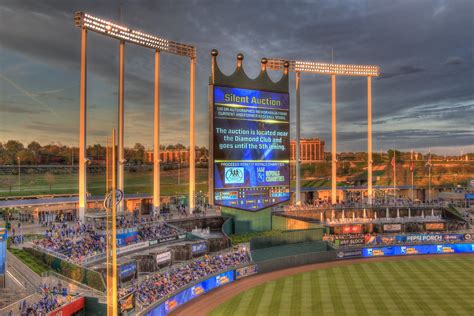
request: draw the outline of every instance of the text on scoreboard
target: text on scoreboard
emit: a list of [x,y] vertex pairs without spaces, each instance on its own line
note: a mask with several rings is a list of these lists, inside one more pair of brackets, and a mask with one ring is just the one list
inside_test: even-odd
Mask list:
[[213,147],[214,155],[214,180],[215,204],[225,206],[254,211],[289,200],[290,194],[289,178],[290,170],[289,161],[290,149],[289,126],[289,94],[255,90],[214,86],[214,93]]

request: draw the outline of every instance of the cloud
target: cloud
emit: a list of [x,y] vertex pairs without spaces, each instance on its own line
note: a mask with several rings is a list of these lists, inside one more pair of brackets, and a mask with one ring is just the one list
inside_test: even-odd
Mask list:
[[[137,1],[122,3],[122,23],[143,31],[181,42],[195,44],[198,49],[196,76],[197,141],[199,145],[207,145],[207,92],[210,67],[210,49],[219,49],[218,66],[227,74],[235,68],[235,56],[239,51],[245,54],[244,66],[250,77],[255,77],[259,70],[259,61],[262,56],[310,60],[330,61],[333,49],[335,62],[340,63],[381,65],[382,77],[372,82],[374,127],[381,129],[383,135],[391,131],[400,132],[401,128],[433,130],[434,126],[445,134],[454,126],[461,131],[471,128],[473,96],[472,87],[473,60],[472,53],[472,34],[466,31],[474,28],[472,16],[473,1],[451,1],[437,2],[395,0],[390,2],[364,1],[234,1],[218,2],[207,0],[192,2],[164,0],[159,2]],[[0,5],[1,14],[0,31],[2,50],[41,69],[42,76],[34,74],[26,65],[21,76],[14,70],[15,58],[0,56],[2,71],[22,87],[36,87],[28,93],[65,89],[58,95],[52,94],[48,101],[56,109],[61,106],[61,127],[66,134],[69,125],[71,139],[75,139],[77,125],[80,34],[72,19],[75,11],[83,10],[110,20],[119,21],[117,1],[83,2],[43,0],[24,0],[20,1],[3,1]],[[88,32],[88,57],[90,126],[99,132],[115,125],[117,96],[118,46],[116,41]],[[126,109],[126,141],[151,143],[153,91],[153,55],[151,50],[126,45],[125,105]],[[168,143],[187,142],[189,95],[189,63],[185,59],[163,53],[161,61],[161,93],[162,141]],[[328,77],[303,74],[302,79],[302,116],[305,135],[330,137],[330,81]],[[355,135],[366,128],[366,81],[362,78],[337,77],[338,131]],[[5,111],[1,122],[7,129],[22,132],[29,122],[11,124],[14,113]],[[341,133],[341,148],[352,146],[367,147],[361,139],[352,141]],[[440,139],[432,133],[421,137],[425,145],[436,144]],[[453,134],[450,143],[454,146],[466,142],[464,134]],[[400,147],[413,144],[413,139],[392,136]],[[9,100],[1,90],[0,102],[23,102],[13,97]],[[294,104],[294,78],[292,74],[290,85],[291,104]],[[50,137],[59,137],[62,132],[51,127]],[[44,112],[44,122],[50,122],[50,117]],[[461,63],[464,67],[446,67]],[[0,81],[0,90],[7,83]],[[294,122],[294,108],[290,115]]]
[[386,79],[395,77],[400,76],[409,75],[421,72],[424,71],[422,70],[424,69],[409,65],[403,65],[405,66],[401,66],[396,70],[392,72],[383,72],[380,77],[382,79]]
[[33,107],[30,105],[22,105],[13,103],[5,104],[1,103],[0,106],[0,112],[4,113],[19,114],[37,114],[41,113],[50,112],[49,110],[37,109]]
[[464,63],[465,61],[465,59],[461,57],[455,56],[449,56],[445,62],[446,65],[459,65]]

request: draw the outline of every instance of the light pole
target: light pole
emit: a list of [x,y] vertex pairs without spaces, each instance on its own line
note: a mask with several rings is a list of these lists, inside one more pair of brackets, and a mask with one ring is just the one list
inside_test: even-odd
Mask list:
[[21,166],[20,168],[21,164],[21,158],[19,157],[17,157],[18,167],[18,181],[19,191],[21,191]]
[[296,178],[295,205],[301,205],[301,170],[300,172],[301,165],[300,130],[300,122],[301,118],[300,111],[300,72],[296,72],[296,130],[296,142],[295,146],[296,158],[295,164]]
[[372,83],[372,78],[369,74],[367,77],[367,85],[368,107],[368,122],[367,120],[368,128],[368,161],[367,182],[368,188],[367,192],[368,198],[367,200],[369,205],[372,205],[373,195],[373,187],[372,189],[373,181],[373,159],[372,155],[373,151],[372,144],[372,93],[371,89]]
[[180,185],[180,168],[181,158],[181,154],[179,151],[178,160],[178,185]]
[[430,204],[431,202],[431,162],[428,167],[429,175],[429,183],[428,196],[428,200]]
[[160,147],[159,135],[160,115],[160,52],[157,48],[155,51],[155,62],[154,95],[154,141],[153,178],[153,205],[155,213],[159,215],[160,209]]
[[194,56],[190,58],[190,121],[189,136],[190,140],[189,169],[189,211],[191,215],[194,211],[195,205],[195,71],[196,57]]
[[[118,106],[118,171],[117,188],[123,192],[124,192],[124,166],[125,162],[124,155],[124,73],[125,51],[125,41],[121,39],[119,46],[119,71]],[[118,206],[118,210],[121,214],[124,210],[124,199],[122,199]]]
[[81,27],[81,54],[80,77],[80,104],[79,133],[80,138],[79,143],[79,219],[83,224],[85,221],[85,212],[87,207],[86,202],[87,187],[86,178],[86,145],[87,113],[86,99],[87,81],[87,27]]
[[331,76],[332,105],[331,109],[332,117],[332,160],[331,191],[331,204],[337,204],[337,159],[336,126],[337,122],[336,113],[336,77],[333,73]]
[[[79,196],[80,219],[84,220],[86,205],[86,166],[85,162],[86,130],[86,35],[88,30],[120,40],[119,77],[119,102],[118,161],[119,165],[118,176],[118,188],[123,189],[124,177],[123,171],[125,160],[123,159],[124,95],[124,48],[125,42],[153,49],[155,54],[154,113],[154,147],[153,204],[155,208],[159,208],[160,200],[160,191],[159,134],[159,53],[164,52],[189,58],[191,62],[190,69],[190,148],[195,148],[195,93],[194,89],[195,79],[196,47],[172,41],[141,32],[97,17],[83,12],[75,12],[75,24],[82,29],[81,62],[80,99],[80,119]],[[195,188],[195,153],[191,151],[190,174],[190,195],[194,194]],[[120,209],[123,209],[124,202],[120,202]],[[194,200],[189,206],[194,207]]]
[[[300,85],[299,74],[302,72],[325,75],[331,75],[332,93],[332,178],[331,193],[332,203],[335,204],[337,192],[336,171],[337,164],[336,155],[336,87],[336,76],[357,76],[368,77],[368,109],[370,109],[370,113],[368,116],[370,126],[368,130],[370,146],[371,148],[372,135],[372,131],[371,127],[372,121],[371,108],[372,110],[371,85],[371,77],[377,77],[380,73],[380,69],[378,66],[364,65],[337,64],[307,61],[294,61],[289,61],[289,70],[297,73],[297,107],[299,107],[299,83]],[[281,59],[269,58],[267,66],[273,70],[282,70],[287,59]],[[299,174],[301,172],[298,166],[298,157],[296,163],[297,168],[296,200],[297,202],[299,198],[301,185],[298,183],[301,178]],[[372,177],[371,159],[368,159],[368,171]],[[368,187],[369,196],[373,195],[371,183]],[[297,123],[297,136],[300,132],[300,125]],[[296,144],[297,148],[300,144]],[[371,149],[369,155],[371,156]]]

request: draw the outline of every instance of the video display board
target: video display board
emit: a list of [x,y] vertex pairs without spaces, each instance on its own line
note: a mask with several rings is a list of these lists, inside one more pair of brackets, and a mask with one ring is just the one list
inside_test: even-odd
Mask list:
[[289,163],[290,151],[289,124],[289,94],[247,89],[214,86],[213,122],[214,184],[215,204],[244,210],[255,211],[289,200],[290,196],[290,167]]
[[119,273],[119,280],[121,284],[127,282],[132,281],[130,280],[136,279],[137,275],[137,264],[134,260],[134,262],[130,262],[125,264],[120,265],[118,273]]
[[461,244],[435,244],[421,245],[399,246],[400,245],[393,246],[379,247],[367,248],[363,248],[362,253],[362,257],[394,256],[414,255],[423,254],[436,254],[459,253],[474,253],[474,244],[470,243],[463,243]]
[[234,282],[234,271],[228,271],[200,282],[186,289],[171,297],[146,314],[148,316],[164,316],[168,314],[178,307],[193,299],[214,289],[229,283]]
[[2,275],[6,273],[6,258],[7,240],[7,230],[4,228],[0,228],[0,275]]

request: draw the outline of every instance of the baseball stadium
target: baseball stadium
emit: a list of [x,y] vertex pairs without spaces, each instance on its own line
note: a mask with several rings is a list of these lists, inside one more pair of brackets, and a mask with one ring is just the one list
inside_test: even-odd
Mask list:
[[[0,316],[120,316],[383,315],[474,315],[474,181],[473,154],[461,154],[459,160],[435,157],[430,150],[425,154],[392,150],[376,155],[373,146],[372,117],[372,86],[377,89],[383,80],[405,75],[384,70],[382,66],[338,63],[294,59],[303,51],[286,52],[287,56],[262,57],[251,78],[244,68],[244,54],[240,53],[229,64],[217,49],[205,48],[206,54],[197,55],[198,47],[159,37],[123,24],[121,3],[118,23],[95,14],[76,10],[69,21],[77,40],[79,92],[78,148],[32,142],[25,148],[19,140],[0,142],[0,271]],[[87,125],[93,115],[87,115],[88,66],[97,67],[97,61],[88,55],[102,50],[101,41],[117,43],[118,80],[115,93],[118,100],[117,128],[107,132],[106,145],[87,146]],[[125,113],[133,118],[137,112],[125,111],[125,77],[144,83],[137,74],[125,73],[125,47],[150,53],[148,62],[132,61],[132,68],[139,64],[152,73],[153,108],[153,116],[153,151],[147,151],[139,142],[132,148],[124,147]],[[178,113],[189,117],[189,145],[164,146],[160,138],[160,128],[160,63],[170,62],[161,55],[173,55],[172,66],[182,72],[184,61],[189,67],[189,113]],[[342,134],[360,133],[367,152],[337,154],[336,81],[350,76],[364,96],[363,134],[343,127]],[[324,141],[318,138],[301,139],[302,123],[300,104],[310,94],[301,94],[301,78],[312,75],[327,79],[331,113],[331,152],[324,152]],[[196,146],[196,121],[204,125],[202,117],[196,118],[196,88],[207,95],[207,148]],[[41,105],[35,96],[0,74],[9,84]],[[401,66],[399,71],[411,74],[425,71],[411,66]],[[170,87],[182,78],[165,83],[164,93],[180,91]],[[183,125],[178,122],[171,132],[174,138]],[[444,64],[461,64],[465,59],[458,58]],[[163,74],[170,74],[169,64],[163,68]],[[95,98],[98,88],[89,84]],[[348,86],[345,82],[337,86],[344,91]]]

